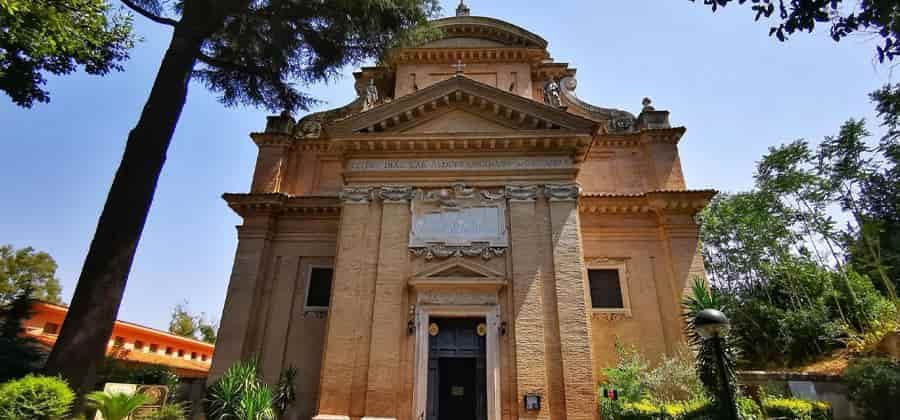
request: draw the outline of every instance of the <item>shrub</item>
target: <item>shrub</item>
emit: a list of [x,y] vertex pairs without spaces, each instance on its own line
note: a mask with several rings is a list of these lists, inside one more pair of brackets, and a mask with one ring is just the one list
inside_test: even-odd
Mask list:
[[[604,419],[617,420],[706,420],[720,418],[710,401],[703,399],[697,399],[692,401],[660,404],[655,404],[649,401],[631,402],[622,402],[615,413],[603,412]],[[739,414],[743,420],[760,420],[764,418],[757,404],[749,399],[742,398],[738,400]]]
[[143,418],[142,420],[186,420],[187,418],[184,408],[181,404],[172,403],[164,405],[158,410]]
[[122,420],[126,418],[147,401],[147,397],[142,394],[109,393],[101,391],[97,391],[87,394],[85,397],[91,407],[95,408],[102,415],[105,420]]
[[900,363],[884,358],[855,359],[846,370],[843,376],[849,389],[850,400],[862,411],[865,418],[891,419],[900,418]]
[[831,408],[828,404],[820,401],[812,402],[804,400],[792,398],[767,398],[762,401],[763,410],[768,417],[783,419],[810,420],[830,420],[833,418]]
[[704,395],[705,391],[695,370],[695,362],[693,356],[687,348],[679,348],[673,357],[662,357],[658,365],[647,374],[647,385],[654,401],[667,402],[688,401]]
[[42,420],[61,419],[67,414],[74,400],[74,394],[63,379],[51,377],[28,375],[21,379],[8,382],[0,386],[0,419],[35,419]]

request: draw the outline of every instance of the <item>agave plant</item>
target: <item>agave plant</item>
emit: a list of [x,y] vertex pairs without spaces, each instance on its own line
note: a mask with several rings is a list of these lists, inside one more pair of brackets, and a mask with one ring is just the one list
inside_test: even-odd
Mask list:
[[288,368],[282,371],[275,391],[274,400],[274,407],[279,418],[283,416],[289,405],[296,399],[296,394],[294,384],[297,373],[297,369],[293,366],[289,366]]
[[208,420],[224,420],[228,419],[251,420],[271,420],[276,418],[276,413],[274,407],[276,400],[271,389],[261,381],[258,375],[258,362],[255,358],[247,361],[240,361],[231,366],[208,390],[206,400],[206,412]]
[[102,416],[104,420],[121,420],[125,419],[139,407],[147,401],[147,397],[142,394],[137,394],[111,393],[100,391],[96,391],[85,396],[89,405],[96,409]]

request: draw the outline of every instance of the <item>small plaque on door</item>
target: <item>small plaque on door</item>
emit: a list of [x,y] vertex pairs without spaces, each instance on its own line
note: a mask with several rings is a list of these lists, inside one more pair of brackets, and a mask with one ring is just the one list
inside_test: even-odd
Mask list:
[[451,396],[460,397],[460,396],[464,396],[465,392],[465,387],[461,386],[451,386]]

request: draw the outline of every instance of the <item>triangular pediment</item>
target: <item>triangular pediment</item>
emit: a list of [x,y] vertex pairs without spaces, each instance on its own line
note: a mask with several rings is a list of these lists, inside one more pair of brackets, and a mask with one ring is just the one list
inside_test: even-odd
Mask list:
[[[368,133],[415,134],[427,132],[464,132],[533,131],[552,133],[577,133],[592,134],[596,126],[596,122],[534,100],[490,86],[461,75],[434,84],[413,93],[347,118],[335,124],[329,131],[339,137]],[[462,120],[458,128],[449,127],[455,117]]]
[[496,289],[502,287],[506,284],[505,277],[492,269],[481,264],[469,262],[461,258],[456,258],[429,268],[412,276],[409,282],[410,286],[417,288],[471,287]]
[[501,118],[493,118],[486,116],[481,116],[462,107],[447,107],[446,109],[425,118],[412,120],[406,124],[397,127],[394,131],[399,133],[420,134],[465,133],[509,133],[518,130],[515,125]]

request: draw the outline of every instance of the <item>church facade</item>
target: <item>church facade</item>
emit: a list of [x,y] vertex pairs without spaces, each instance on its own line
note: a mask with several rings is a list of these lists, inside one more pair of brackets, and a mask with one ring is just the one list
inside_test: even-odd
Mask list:
[[669,125],[668,111],[655,110],[646,98],[639,114],[588,104],[575,95],[575,69],[551,59],[544,38],[496,18],[471,16],[463,4],[454,16],[433,21],[442,37],[392,54],[390,66],[364,68],[355,74],[358,98],[347,106],[294,119],[288,115],[270,117],[264,132],[250,134],[259,150],[250,192],[223,195],[229,206],[243,218],[211,373],[213,380],[237,360],[258,356],[263,379],[274,385],[282,368],[297,367],[297,397],[288,418],[326,420],[377,419],[430,420],[597,419],[599,371],[615,362],[614,343],[634,344],[651,360],[673,352],[683,342],[679,303],[693,276],[704,276],[694,215],[708,203],[714,191],[686,189],[677,147],[686,129]]

